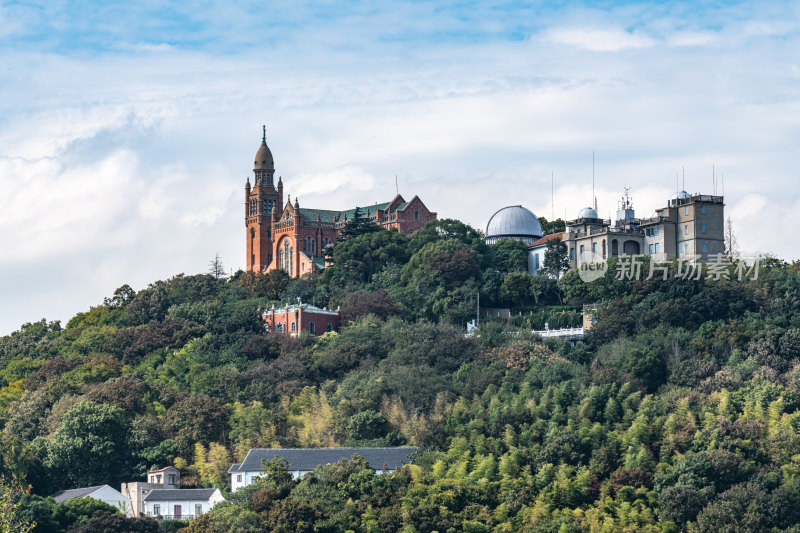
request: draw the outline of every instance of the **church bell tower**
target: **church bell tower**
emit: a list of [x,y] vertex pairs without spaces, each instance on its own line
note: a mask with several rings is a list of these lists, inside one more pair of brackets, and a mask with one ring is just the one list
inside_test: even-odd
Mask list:
[[248,271],[264,271],[272,261],[272,215],[274,211],[282,209],[282,198],[274,184],[274,174],[275,170],[273,156],[266,142],[266,127],[262,126],[262,142],[255,156],[252,185],[248,177],[245,187],[245,216],[247,251],[246,263]]

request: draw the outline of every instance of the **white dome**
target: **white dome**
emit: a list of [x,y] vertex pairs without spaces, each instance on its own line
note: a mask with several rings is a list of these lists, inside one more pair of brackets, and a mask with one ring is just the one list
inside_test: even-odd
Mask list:
[[535,214],[529,210],[519,205],[505,207],[497,211],[490,219],[487,225],[486,232],[486,239],[489,244],[493,243],[503,239],[516,239],[525,242],[532,242],[541,237],[543,233],[541,224]]
[[599,218],[598,214],[597,213],[594,209],[590,207],[586,207],[581,210],[578,215],[578,218],[588,218],[595,219]]
[[684,190],[674,194],[670,197],[670,200],[680,199],[681,200],[687,199],[691,198],[691,195],[686,191]]

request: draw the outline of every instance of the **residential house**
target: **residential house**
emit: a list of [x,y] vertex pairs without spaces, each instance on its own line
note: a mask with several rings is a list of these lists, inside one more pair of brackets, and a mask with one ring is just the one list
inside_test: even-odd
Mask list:
[[118,491],[107,485],[100,485],[91,487],[60,490],[51,496],[57,503],[62,503],[74,498],[90,497],[107,503],[120,510],[123,514],[127,514],[131,507],[131,500]]
[[130,517],[136,517],[145,514],[144,499],[152,490],[161,489],[180,489],[180,471],[174,467],[170,466],[164,468],[148,471],[147,476],[147,482],[137,482],[123,483],[121,487],[121,493],[130,499]]
[[250,449],[247,455],[242,463],[233,464],[228,471],[231,475],[231,490],[235,491],[242,487],[253,484],[262,474],[262,461],[270,461],[276,458],[284,458],[289,464],[289,471],[296,480],[311,471],[318,466],[329,464],[358,455],[364,458],[377,473],[391,472],[411,462],[410,456],[417,451],[417,447],[387,447],[383,448],[265,448]]
[[155,489],[150,491],[144,499],[144,515],[151,517],[156,517],[169,520],[174,519],[192,519],[209,511],[217,504],[225,500],[219,489],[215,488],[208,489]]

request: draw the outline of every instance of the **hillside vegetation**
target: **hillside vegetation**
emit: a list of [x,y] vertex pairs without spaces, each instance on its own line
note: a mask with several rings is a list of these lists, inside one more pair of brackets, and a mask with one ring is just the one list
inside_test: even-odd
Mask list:
[[[361,532],[800,531],[800,265],[766,259],[757,279],[618,280],[613,259],[604,278],[586,285],[572,272],[560,279],[525,274],[526,248],[510,240],[488,247],[479,232],[454,220],[437,221],[410,238],[355,221],[331,250],[334,264],[318,277],[291,281],[283,273],[238,273],[229,279],[179,275],[136,292],[124,285],[101,304],[63,324],[41,320],[0,339],[0,475],[31,490],[16,495],[18,517],[40,524],[34,531],[173,531],[184,525],[186,532]],[[252,447],[391,446],[418,445],[415,464],[392,474],[376,475],[359,459],[322,467],[300,481],[291,481],[276,463],[271,479],[233,494],[212,512],[188,524],[123,519],[88,501],[59,504],[45,497],[58,489],[144,480],[146,470],[173,464],[182,471],[185,486],[229,488],[226,470]],[[258,311],[298,300],[342,310],[343,328],[319,337],[264,335]],[[596,326],[582,344],[540,339],[529,332],[533,328],[576,325],[582,303],[597,304]],[[465,337],[465,322],[474,316],[478,291],[483,305],[513,307],[513,320],[484,322],[475,336]]]

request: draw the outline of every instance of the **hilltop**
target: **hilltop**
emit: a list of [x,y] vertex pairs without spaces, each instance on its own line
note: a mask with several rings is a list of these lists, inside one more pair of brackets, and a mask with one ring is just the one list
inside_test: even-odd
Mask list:
[[[611,260],[602,278],[585,284],[574,271],[560,277],[526,275],[527,249],[515,240],[486,245],[480,233],[456,220],[438,220],[410,237],[377,227],[351,228],[329,253],[333,265],[317,276],[292,280],[280,270],[266,275],[240,272],[227,279],[210,275],[176,276],[136,291],[125,285],[100,304],[62,324],[41,320],[0,339],[0,474],[31,485],[31,495],[18,495],[20,515],[38,521],[41,531],[79,530],[106,518],[94,508],[56,504],[44,497],[57,490],[141,479],[148,468],[178,466],[185,486],[230,488],[226,471],[252,447],[419,446],[414,465],[392,474],[376,475],[359,460],[324,467],[298,482],[282,478],[227,496],[229,501],[188,525],[188,531],[643,531],[800,531],[800,482],[800,265],[770,259],[762,261],[757,275],[718,277],[706,268],[696,280],[675,276],[682,264],[672,263],[666,279],[619,280],[619,260]],[[340,331],[317,336],[265,335],[259,312],[299,300],[341,311]],[[577,325],[588,302],[597,308],[593,327],[582,344],[537,337],[530,330]],[[482,305],[510,308],[512,318],[484,320],[475,335],[465,336],[465,323],[474,317],[478,292]]]

